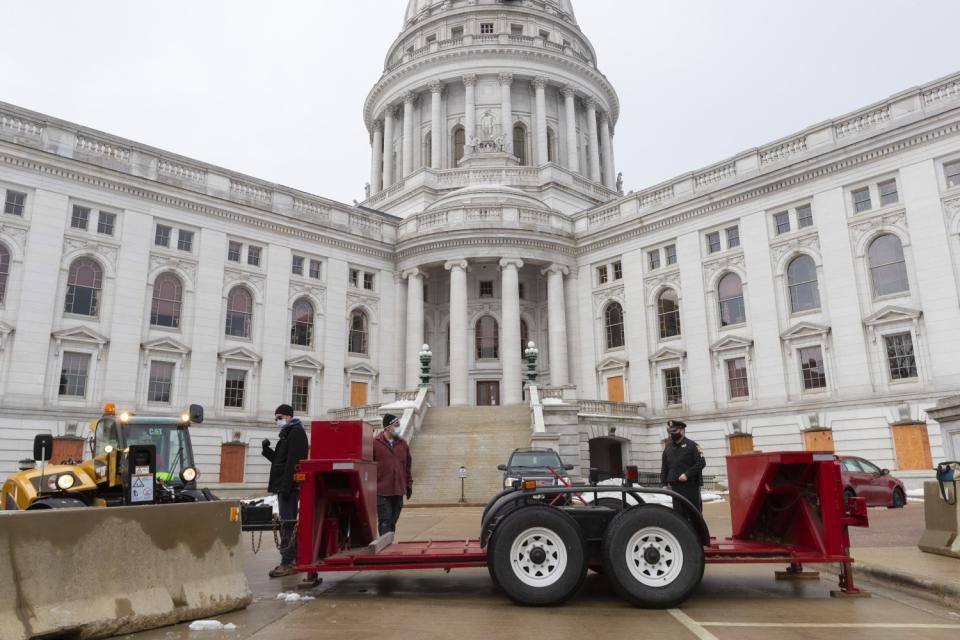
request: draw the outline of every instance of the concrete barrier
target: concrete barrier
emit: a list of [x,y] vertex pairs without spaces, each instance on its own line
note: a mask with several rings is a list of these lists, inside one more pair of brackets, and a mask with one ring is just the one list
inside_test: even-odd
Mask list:
[[924,485],[924,495],[925,529],[918,546],[923,551],[951,557],[960,558],[960,502],[954,494],[953,482],[947,483],[948,497],[954,504],[950,504],[941,497],[938,481],[926,481]]
[[102,638],[219,614],[246,607],[253,598],[241,565],[239,522],[230,522],[230,510],[238,503],[225,501],[205,503],[130,507],[73,509],[27,512],[1,512],[0,519],[0,637],[4,640],[29,640],[55,637],[81,640]]

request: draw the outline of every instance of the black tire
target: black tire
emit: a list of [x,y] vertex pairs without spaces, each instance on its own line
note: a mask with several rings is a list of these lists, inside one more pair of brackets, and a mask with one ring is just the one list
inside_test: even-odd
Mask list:
[[585,543],[580,527],[570,516],[556,508],[545,506],[528,506],[509,514],[498,526],[488,547],[488,567],[494,583],[519,605],[546,606],[560,604],[574,594],[581,586],[585,577],[587,566]]
[[700,584],[704,570],[704,551],[696,531],[686,518],[672,509],[659,505],[639,505],[622,512],[610,523],[604,536],[602,554],[605,572],[619,594],[634,605],[649,608],[673,608],[685,601]]
[[623,509],[623,503],[620,499],[607,497],[600,498],[595,502],[596,506],[607,507],[615,510],[619,510]]
[[906,504],[906,497],[903,491],[898,487],[893,490],[893,492],[891,508],[903,508]]

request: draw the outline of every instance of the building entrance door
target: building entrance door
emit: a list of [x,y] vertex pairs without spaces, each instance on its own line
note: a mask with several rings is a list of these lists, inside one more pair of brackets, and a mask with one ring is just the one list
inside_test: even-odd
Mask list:
[[497,381],[479,381],[477,384],[477,406],[496,406],[500,404],[500,383]]

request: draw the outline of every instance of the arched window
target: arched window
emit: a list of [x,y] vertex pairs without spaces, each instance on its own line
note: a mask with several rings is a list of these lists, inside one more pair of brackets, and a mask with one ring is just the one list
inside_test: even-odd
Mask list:
[[553,129],[548,127],[547,132],[547,146],[548,162],[556,162],[557,154],[557,144],[556,135]]
[[718,285],[721,327],[742,324],[746,321],[741,277],[734,273],[729,273],[720,280]]
[[868,250],[868,257],[874,295],[876,297],[909,291],[909,284],[902,245],[900,239],[892,234],[884,234],[873,240]]
[[348,351],[353,354],[367,355],[368,351],[368,323],[366,314],[358,310],[352,313],[351,316],[348,340]]
[[513,153],[519,160],[519,164],[522,166],[528,166],[528,160],[526,138],[526,130],[524,126],[520,124],[516,124],[513,129]]
[[465,129],[461,126],[454,128],[453,135],[454,156],[453,169],[458,166],[459,161],[463,159],[465,151],[466,139]]
[[0,244],[0,305],[5,301],[5,295],[9,273],[10,263],[10,254],[8,249],[4,245]]
[[423,156],[423,167],[428,168],[432,166],[432,132],[428,131],[424,138],[422,158]]
[[249,290],[242,286],[236,286],[228,293],[225,335],[233,337],[250,338],[252,326],[253,298]]
[[604,316],[606,335],[606,346],[607,350],[621,348],[625,345],[624,324],[624,316],[622,306],[617,302],[612,302],[605,309]]
[[475,327],[476,339],[476,359],[495,359],[499,358],[499,330],[497,321],[492,316],[484,316],[478,320]]
[[525,320],[521,319],[520,322],[521,346],[520,352],[522,357],[529,341],[529,331],[528,326]]
[[308,299],[304,298],[299,298],[294,304],[292,309],[291,344],[294,345],[310,347],[313,343],[314,321],[314,307]]
[[806,255],[801,255],[792,260],[787,267],[787,279],[790,298],[791,312],[796,313],[820,308],[820,302],[816,266],[812,258]]
[[182,304],[182,284],[179,277],[172,273],[167,272],[158,276],[154,281],[150,323],[154,326],[176,328],[180,327],[180,320]]
[[657,300],[657,308],[660,337],[662,339],[678,336],[681,334],[681,330],[678,297],[676,293],[673,289],[666,289],[660,295]]
[[69,269],[65,305],[65,312],[73,314],[88,316],[97,316],[99,311],[100,299],[102,287],[103,273],[102,269],[96,261],[90,258],[78,258],[71,265]]

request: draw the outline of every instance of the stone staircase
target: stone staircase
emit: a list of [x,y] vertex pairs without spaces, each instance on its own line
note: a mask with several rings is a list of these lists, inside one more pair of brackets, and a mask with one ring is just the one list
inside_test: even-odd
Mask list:
[[465,497],[469,504],[484,504],[502,488],[502,472],[497,470],[497,465],[507,463],[510,454],[515,448],[530,447],[531,426],[530,409],[525,405],[514,406],[476,407],[436,407],[429,410],[420,431],[416,434],[411,446],[414,491],[413,504],[445,504],[458,503],[460,496],[460,482],[458,472],[461,465],[466,466]]

